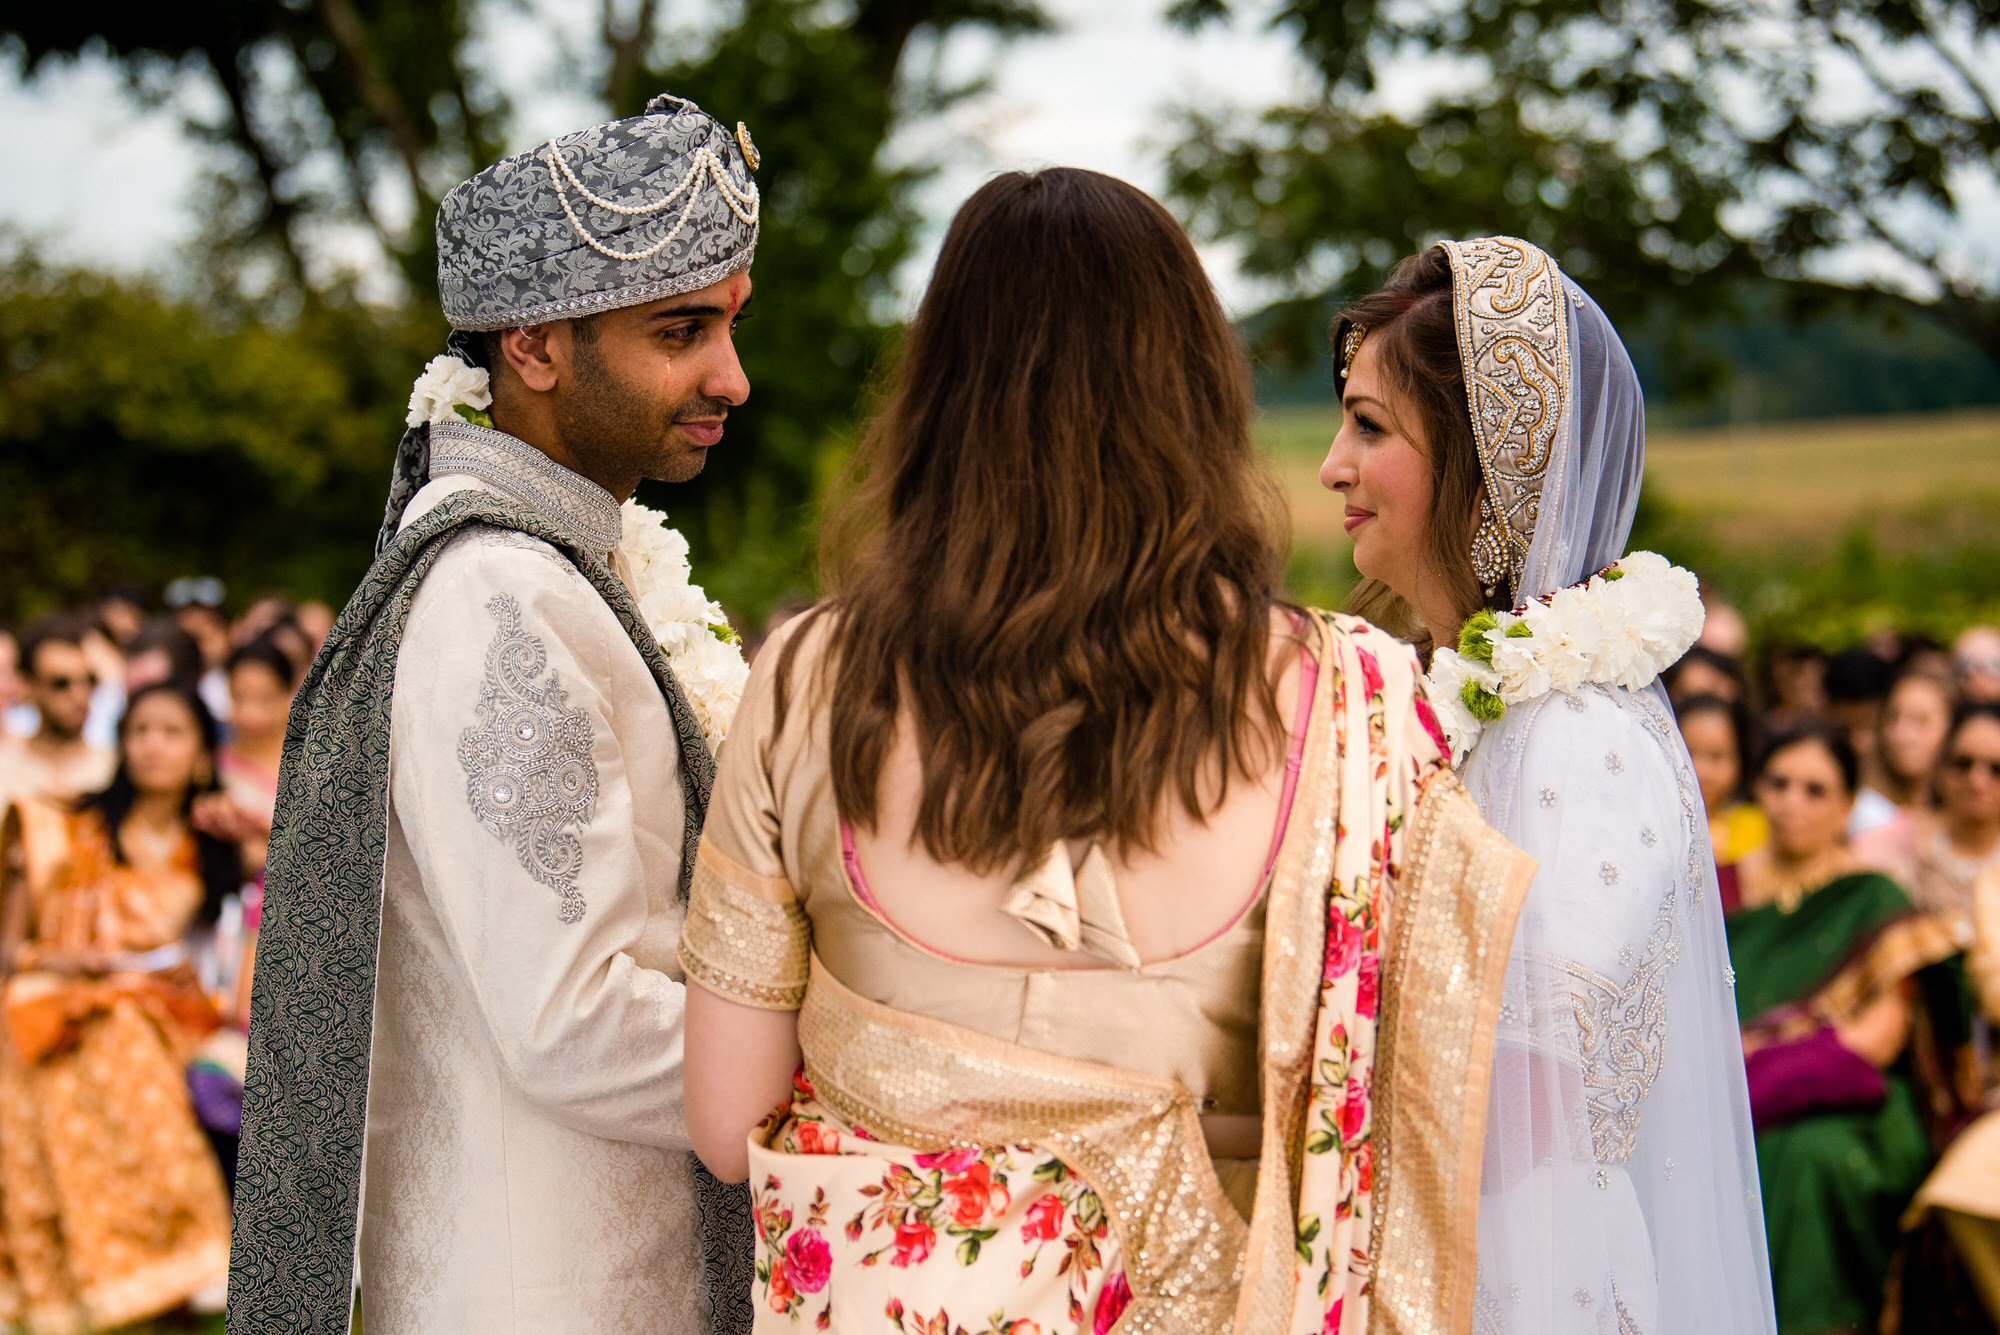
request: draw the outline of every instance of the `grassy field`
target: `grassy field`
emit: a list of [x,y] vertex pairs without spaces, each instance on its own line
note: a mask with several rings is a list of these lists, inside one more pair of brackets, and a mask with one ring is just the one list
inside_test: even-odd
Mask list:
[[[1709,573],[1752,612],[1782,618],[1818,602],[1883,603],[1897,619],[1906,611],[1934,633],[2000,602],[2000,410],[1984,409],[1912,416],[1841,419],[1655,434],[1648,442],[1645,506],[1635,544],[1650,544]],[[1319,486],[1316,471],[1339,421],[1329,405],[1268,410],[1256,423],[1258,441],[1279,476],[1293,516],[1293,584],[1299,595],[1321,602],[1338,600],[1354,578],[1338,500]],[[1888,571],[1897,562],[1924,567]]]

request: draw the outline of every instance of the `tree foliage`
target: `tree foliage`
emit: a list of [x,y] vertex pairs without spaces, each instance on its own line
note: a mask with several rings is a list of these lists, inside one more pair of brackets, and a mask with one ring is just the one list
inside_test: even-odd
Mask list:
[[433,337],[430,327],[400,328],[367,311],[312,301],[288,327],[223,319],[212,306],[164,295],[150,285],[55,268],[19,253],[0,265],[0,495],[6,496],[6,523],[0,526],[0,621],[86,599],[111,578],[158,585],[182,573],[215,573],[246,595],[269,585],[339,603],[373,555],[367,536],[379,522],[391,443],[398,432],[409,363]]
[[[1312,78],[1312,96],[1298,105],[1187,111],[1170,162],[1171,189],[1203,233],[1240,240],[1250,269],[1303,296],[1373,282],[1390,262],[1448,234],[1507,231],[1544,245],[1620,319],[1659,305],[1707,310],[1756,279],[1780,279],[1807,300],[1845,287],[1889,304],[1924,305],[2000,364],[2000,274],[1965,244],[1963,206],[2000,185],[2000,5],[1991,0],[1438,0],[1426,4],[1356,0],[1281,0],[1265,17],[1295,38]],[[1228,0],[1181,0],[1169,12],[1187,26],[1232,19]]]
[[[657,0],[603,1],[593,52],[575,66],[608,116],[634,113],[662,89],[690,96],[726,123],[745,121],[760,148],[764,212],[755,266],[756,314],[739,339],[753,394],[698,482],[651,496],[688,535],[710,591],[751,612],[810,583],[810,505],[820,476],[860,409],[866,375],[884,341],[892,270],[909,252],[918,219],[911,199],[924,167],[888,163],[883,151],[902,116],[934,110],[971,90],[945,86],[908,55],[914,42],[973,27],[1004,37],[1047,30],[1050,22],[1035,0],[734,0],[693,29],[665,29]],[[432,348],[410,345],[410,327],[443,328],[436,316],[432,215],[443,191],[505,150],[510,110],[501,89],[472,62],[482,0],[193,0],[168,10],[106,6],[74,11],[13,7],[0,22],[34,67],[96,48],[121,63],[136,88],[158,94],[180,78],[208,79],[222,92],[223,116],[197,129],[218,147],[200,284],[231,311],[253,298],[272,339],[305,338],[336,309],[365,324],[366,311],[341,296],[349,282],[315,247],[330,227],[364,227],[403,279],[404,307],[379,313],[376,342],[394,347],[400,370],[368,385],[382,397],[353,405],[374,436],[369,472],[385,476],[408,383]],[[374,519],[355,509],[351,539],[364,554]],[[226,427],[193,417],[180,430],[227,439]],[[246,293],[243,273],[265,273],[266,287]],[[220,334],[202,345],[225,357],[232,344]]]

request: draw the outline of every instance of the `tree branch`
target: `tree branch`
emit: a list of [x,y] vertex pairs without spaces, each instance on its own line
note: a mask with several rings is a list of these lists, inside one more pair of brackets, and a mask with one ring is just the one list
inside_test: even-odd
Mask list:
[[364,22],[351,0],[319,0],[327,28],[354,71],[356,86],[364,105],[384,129],[404,165],[419,217],[430,194],[423,175],[424,141],[413,115],[381,68]]
[[1996,107],[1996,100],[1961,56],[1938,36],[1935,21],[1928,11],[1928,5],[1917,7],[1923,21],[1923,36],[1926,43],[1957,75],[1984,110],[1989,123],[2000,123],[2000,107]]
[[224,51],[209,47],[202,50],[228,103],[235,132],[232,136],[249,158],[261,190],[264,216],[254,225],[255,232],[277,237],[285,264],[301,290],[305,287],[305,265],[292,230],[301,212],[296,202],[281,198],[277,182],[284,168],[258,135],[252,122],[247,88],[238,58],[244,54],[234,49]]
[[657,0],[640,0],[637,14],[629,28],[622,31],[616,15],[616,0],[602,0],[601,36],[611,54],[602,91],[604,100],[614,116],[635,115],[641,108],[633,86],[653,39],[657,13]]

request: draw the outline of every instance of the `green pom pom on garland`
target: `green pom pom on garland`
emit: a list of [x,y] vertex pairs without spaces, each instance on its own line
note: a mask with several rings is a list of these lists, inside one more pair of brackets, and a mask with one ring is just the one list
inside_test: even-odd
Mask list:
[[490,429],[494,429],[494,423],[489,413],[466,404],[454,404],[453,411],[471,424]]
[[1469,681],[1462,687],[1461,698],[1468,711],[1476,718],[1487,724],[1496,721],[1504,715],[1506,707],[1504,701],[1497,695],[1476,682]]
[[1490,667],[1493,660],[1493,647],[1485,637],[1486,632],[1499,626],[1497,618],[1491,610],[1483,609],[1476,613],[1464,624],[1459,635],[1458,652],[1468,660],[1479,662]]

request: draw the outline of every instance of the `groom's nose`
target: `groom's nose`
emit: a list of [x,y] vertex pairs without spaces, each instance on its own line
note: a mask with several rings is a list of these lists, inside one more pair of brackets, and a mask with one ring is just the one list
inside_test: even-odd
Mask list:
[[699,393],[710,398],[722,400],[733,407],[742,405],[749,396],[750,386],[734,344],[734,335],[730,334],[723,339],[712,364],[708,367],[696,388]]

